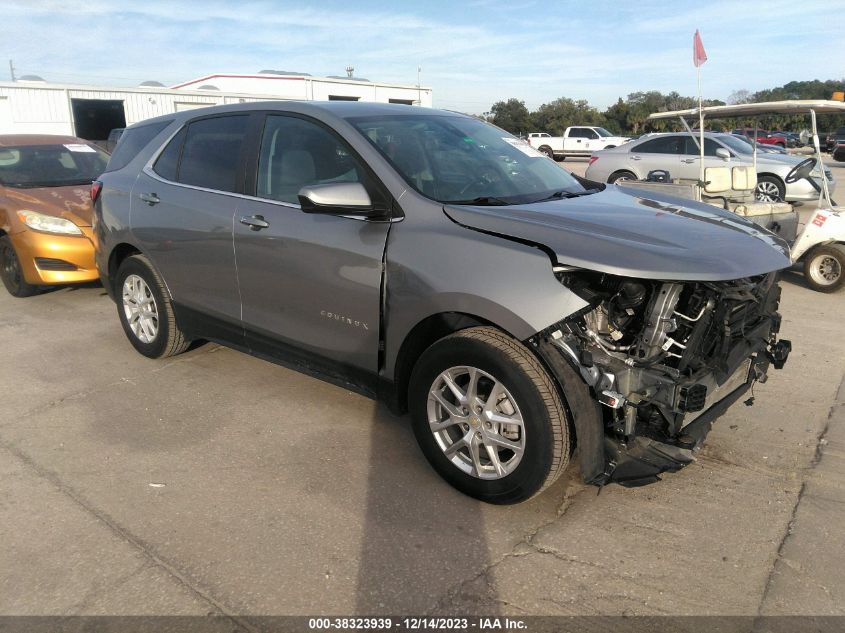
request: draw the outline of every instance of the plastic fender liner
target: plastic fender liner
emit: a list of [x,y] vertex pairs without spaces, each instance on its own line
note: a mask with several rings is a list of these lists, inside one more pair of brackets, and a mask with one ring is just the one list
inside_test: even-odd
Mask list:
[[579,454],[581,475],[584,483],[602,485],[606,478],[605,468],[606,462],[605,455],[603,418],[599,403],[593,396],[588,386],[577,372],[565,359],[558,348],[545,338],[539,337],[536,347],[529,342],[529,347],[537,350],[541,358],[550,369],[561,387],[566,405],[575,428],[576,444]]

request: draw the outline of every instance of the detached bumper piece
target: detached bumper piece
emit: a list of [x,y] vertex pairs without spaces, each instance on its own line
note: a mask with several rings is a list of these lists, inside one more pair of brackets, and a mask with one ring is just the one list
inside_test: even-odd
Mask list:
[[639,436],[627,445],[609,437],[605,440],[605,456],[607,466],[603,483],[616,483],[628,487],[641,486],[661,480],[659,475],[664,472],[675,472],[694,461],[694,453],[702,444],[712,428],[714,421],[720,417],[750,389],[755,379],[753,371],[747,381],[710,407],[689,424],[682,429],[682,434],[670,444],[653,439]]
[[636,487],[653,483],[660,480],[659,474],[666,472],[676,472],[694,460],[692,450],[663,443],[649,438],[637,437],[629,446],[623,446],[611,439],[606,437],[605,450],[608,470],[604,481],[598,484],[617,483],[626,487]]

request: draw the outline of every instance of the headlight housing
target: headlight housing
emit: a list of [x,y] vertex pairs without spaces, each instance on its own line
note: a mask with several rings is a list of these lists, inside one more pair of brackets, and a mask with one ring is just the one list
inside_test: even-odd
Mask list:
[[29,210],[19,210],[17,213],[20,219],[30,228],[37,231],[55,234],[80,236],[83,234],[80,228],[72,222],[67,219],[48,215]]

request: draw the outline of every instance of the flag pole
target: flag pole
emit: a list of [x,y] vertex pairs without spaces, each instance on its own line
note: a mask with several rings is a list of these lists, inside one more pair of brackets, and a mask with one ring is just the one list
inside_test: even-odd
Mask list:
[[704,181],[705,165],[704,167],[704,117],[702,109],[701,73],[701,66],[697,65],[697,72],[698,97],[699,115],[699,128],[700,140],[699,144],[700,154],[700,172],[699,176],[700,184],[702,188],[705,186]]
[[699,31],[696,29],[693,39],[693,60],[697,70],[698,107],[699,121],[699,140],[698,144],[700,153],[699,158],[699,186],[702,190],[705,186],[704,177],[705,171],[704,158],[705,154],[704,147],[704,117],[702,103],[701,76],[701,65],[708,60],[701,39]]

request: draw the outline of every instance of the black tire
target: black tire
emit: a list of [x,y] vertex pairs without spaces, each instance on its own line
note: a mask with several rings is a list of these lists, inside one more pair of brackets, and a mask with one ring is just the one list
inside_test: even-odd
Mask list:
[[785,186],[784,182],[775,176],[767,175],[762,175],[758,177],[757,186],[755,192],[755,196],[756,200],[766,202],[783,202],[785,198]]
[[615,183],[620,180],[637,180],[637,176],[633,173],[629,171],[625,170],[621,170],[611,174],[606,181],[610,184]]
[[845,246],[841,245],[831,244],[813,247],[803,258],[805,278],[808,284],[813,290],[824,293],[832,293],[842,287],[845,282]]
[[[456,489],[476,499],[495,504],[513,504],[529,499],[553,483],[567,466],[570,454],[570,435],[565,410],[553,380],[544,368],[524,345],[492,327],[477,327],[460,331],[436,342],[423,353],[413,369],[409,387],[409,403],[415,435],[425,457],[436,471]],[[523,420],[524,446],[522,457],[509,473],[496,479],[483,479],[461,469],[445,455],[431,429],[428,414],[429,394],[442,372],[448,368],[477,368],[498,380],[510,393]],[[469,425],[451,426],[457,436],[473,433]],[[479,393],[483,390],[483,376],[479,381]],[[476,421],[481,426],[480,413]]]
[[555,158],[553,150],[549,146],[545,145],[543,145],[539,147],[539,151],[546,155],[548,157],[554,160]]
[[[178,326],[169,293],[161,277],[147,257],[140,255],[133,255],[124,260],[119,267],[115,280],[114,290],[119,317],[126,336],[138,352],[149,358],[160,358],[172,356],[182,353],[189,347],[190,343]],[[125,281],[131,274],[141,278],[146,286],[154,302],[157,316],[157,331],[150,341],[145,342],[131,329],[124,307],[123,292]]]
[[0,239],[0,277],[7,290],[12,296],[20,298],[29,297],[39,293],[40,289],[37,285],[30,284],[25,280],[18,255],[10,239],[7,235],[3,235]]

